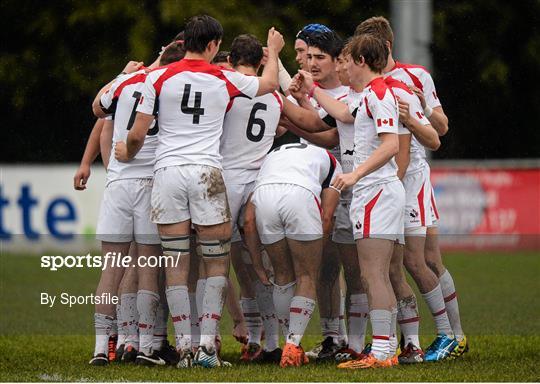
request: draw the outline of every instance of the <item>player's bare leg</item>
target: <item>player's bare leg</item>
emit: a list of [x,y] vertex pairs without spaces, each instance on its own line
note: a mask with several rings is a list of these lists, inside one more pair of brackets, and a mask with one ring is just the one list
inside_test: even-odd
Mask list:
[[169,306],[175,331],[176,348],[180,355],[180,361],[178,364],[183,367],[192,365],[190,357],[191,351],[191,316],[189,296],[187,287],[190,268],[190,220],[182,222],[173,224],[159,224],[158,227],[162,243],[163,251],[163,255],[170,258],[173,262],[168,264],[165,268],[166,288],[167,301]]
[[[116,305],[112,303],[106,302],[95,305],[94,321],[96,338],[95,343],[94,357],[90,361],[90,365],[104,365],[108,364],[108,346],[109,338],[116,314]],[[124,273],[124,267],[111,266],[109,261],[102,273],[96,291],[96,296],[100,296],[104,294],[110,294],[111,298],[117,296],[119,285]],[[122,257],[128,254],[130,242],[120,243],[107,242],[102,241],[102,255],[116,255],[116,257]]]

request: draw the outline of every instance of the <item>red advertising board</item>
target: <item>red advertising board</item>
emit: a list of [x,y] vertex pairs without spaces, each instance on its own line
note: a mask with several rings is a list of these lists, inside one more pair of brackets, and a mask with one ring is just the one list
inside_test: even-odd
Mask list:
[[540,249],[540,168],[530,169],[482,169],[460,168],[434,168],[431,177],[434,187],[440,218],[441,243],[444,248],[475,249],[505,248]]

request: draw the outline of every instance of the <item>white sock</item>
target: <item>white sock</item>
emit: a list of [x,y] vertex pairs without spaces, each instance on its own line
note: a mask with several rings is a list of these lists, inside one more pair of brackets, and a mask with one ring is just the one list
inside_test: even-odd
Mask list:
[[464,335],[461,324],[458,301],[453,279],[448,270],[447,270],[440,276],[440,283],[443,295],[448,316],[452,329],[454,333],[458,339],[462,339]]
[[248,332],[248,343],[252,343],[261,344],[262,324],[261,316],[256,299],[254,298],[247,298],[243,297],[240,299],[240,303]]
[[159,295],[154,292],[146,290],[139,290],[137,294],[137,307],[139,314],[139,351],[147,355],[151,355],[154,336],[154,330],[156,318],[156,313],[159,302]]
[[200,339],[200,326],[202,321],[203,309],[203,301],[205,289],[206,281],[206,279],[198,279],[196,286],[196,302],[198,318],[199,328],[199,341]]
[[383,361],[390,357],[390,342],[389,342],[391,331],[392,314],[391,311],[378,309],[370,311],[370,317],[373,333],[373,339],[371,352],[374,356],[376,358]]
[[392,356],[396,354],[398,346],[397,329],[397,308],[392,308],[391,312],[392,316],[391,321],[391,330],[389,343],[390,345],[390,356]]
[[166,288],[166,294],[167,300],[171,314],[175,332],[176,348],[179,351],[191,350],[191,336],[190,305],[187,285],[183,285],[181,286],[171,286]]
[[322,332],[323,340],[330,336],[333,340],[334,344],[339,344],[339,317],[334,318],[320,318],[320,324]]
[[156,313],[156,319],[154,331],[153,344],[153,350],[159,350],[163,347],[163,342],[167,340],[167,335],[168,333],[167,328],[169,313],[168,305],[165,297],[160,297],[159,305],[158,305]]
[[100,354],[104,354],[108,357],[108,341],[110,334],[114,321],[112,317],[99,313],[95,313],[94,316],[95,334],[96,338],[95,341],[95,345],[94,356]]
[[118,337],[116,347],[117,350],[122,344],[125,344],[126,336],[126,331],[122,317],[121,312],[121,305],[120,303],[116,305],[116,321],[118,332]]
[[289,321],[291,301],[294,295],[295,285],[295,281],[283,286],[275,285],[273,291],[273,299],[277,317],[283,334],[286,339],[289,331]]
[[265,333],[265,345],[264,349],[267,351],[272,351],[279,347],[279,323],[277,318],[273,300],[273,286],[264,286],[258,279],[255,283],[255,289],[256,297],[262,320]]
[[453,334],[448,317],[440,284],[431,291],[422,295],[424,298],[434,318],[438,334],[444,334],[449,336],[453,336]]
[[418,311],[416,298],[413,294],[412,296],[399,300],[397,304],[398,313],[397,316],[397,320],[404,338],[404,343],[406,347],[410,342],[411,343],[418,348],[420,348],[419,335],[419,323],[420,319]]
[[203,301],[202,320],[200,326],[201,334],[200,341],[200,345],[205,347],[208,351],[213,351],[215,347],[215,339],[220,321],[226,293],[228,282],[227,278],[223,276],[215,276],[206,278],[205,291]]
[[366,331],[369,318],[369,307],[367,294],[353,294],[350,296],[349,319],[349,330],[348,341],[349,348],[360,354],[364,348]]
[[199,316],[197,308],[196,293],[189,293],[190,306],[191,312],[191,330],[192,348],[198,348],[200,341],[200,325]]
[[339,323],[339,340],[338,340],[341,344],[342,345],[346,345],[348,344],[348,340],[347,329],[345,318],[346,306],[346,297],[342,295],[341,294],[340,301]]
[[291,343],[297,346],[299,345],[309,322],[316,304],[315,300],[300,296],[294,296],[291,301],[290,309],[289,332],[287,338],[287,343]]
[[126,331],[126,335],[125,346],[131,346],[137,350],[139,349],[139,343],[138,326],[139,314],[137,308],[137,293],[126,293],[121,295],[121,316],[124,321],[123,325]]

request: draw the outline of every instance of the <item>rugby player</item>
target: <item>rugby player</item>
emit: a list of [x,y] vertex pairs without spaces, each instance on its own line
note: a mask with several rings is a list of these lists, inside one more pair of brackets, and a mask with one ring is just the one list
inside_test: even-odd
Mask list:
[[207,15],[192,17],[186,25],[184,44],[187,52],[185,58],[179,62],[149,73],[142,93],[143,97],[138,107],[134,125],[125,142],[116,145],[116,157],[123,161],[130,161],[140,149],[156,113],[160,127],[152,195],[152,218],[159,228],[164,254],[180,255],[178,268],[167,268],[167,297],[173,317],[180,320],[175,325],[175,333],[181,345],[181,360],[179,364],[191,366],[190,313],[189,297],[186,284],[189,271],[189,239],[191,224],[195,227],[200,241],[207,278],[203,297],[200,345],[194,358],[196,364],[205,367],[224,366],[217,354],[214,342],[221,315],[228,274],[231,230],[229,208],[221,170],[221,157],[219,153],[219,143],[225,111],[231,99],[240,96],[254,97],[275,91],[278,86],[278,55],[284,44],[282,35],[271,27],[268,36],[269,58],[261,77],[246,76],[237,72],[225,70],[209,63],[219,50],[223,32],[221,24]]
[[315,306],[316,289],[323,248],[323,233],[328,237],[331,231],[333,214],[339,200],[339,193],[330,187],[330,181],[341,172],[341,167],[333,155],[321,148],[303,143],[282,145],[267,155],[260,170],[251,202],[255,207],[258,232],[270,258],[274,271],[274,303],[286,340],[280,363],[280,367],[304,365],[309,361],[300,343]]

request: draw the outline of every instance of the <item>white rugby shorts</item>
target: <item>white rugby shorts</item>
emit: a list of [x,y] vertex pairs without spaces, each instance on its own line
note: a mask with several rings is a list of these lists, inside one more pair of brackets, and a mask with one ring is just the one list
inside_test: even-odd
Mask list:
[[422,232],[424,235],[426,230],[424,229],[432,223],[430,210],[431,186],[429,179],[430,174],[429,167],[425,167],[411,174],[405,175],[402,181],[405,189],[406,198],[406,202],[404,214],[404,221],[406,234],[413,229],[415,229],[415,233],[419,233],[416,229],[419,228],[424,228]]
[[226,187],[228,200],[231,214],[232,228],[233,231],[231,241],[236,242],[241,241],[241,237],[239,229],[243,224],[243,215],[245,211],[245,207],[248,201],[249,197],[253,190],[255,185],[255,181],[244,184],[239,184],[229,183],[226,179]]

